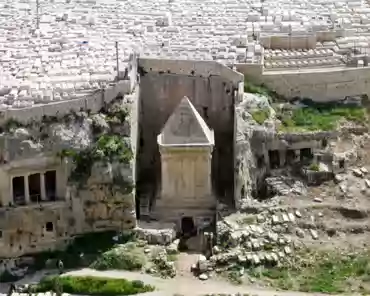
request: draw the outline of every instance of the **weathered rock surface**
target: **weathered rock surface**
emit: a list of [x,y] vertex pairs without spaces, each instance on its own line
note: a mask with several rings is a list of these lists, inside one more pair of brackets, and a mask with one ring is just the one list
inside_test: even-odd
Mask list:
[[138,237],[139,238],[146,241],[150,244],[167,245],[171,244],[176,238],[175,225],[171,224],[161,224],[153,222],[154,223],[146,223],[141,221],[135,231]]

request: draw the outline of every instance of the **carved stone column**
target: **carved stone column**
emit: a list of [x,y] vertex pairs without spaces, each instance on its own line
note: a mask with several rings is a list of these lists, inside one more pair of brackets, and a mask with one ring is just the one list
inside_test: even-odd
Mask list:
[[29,204],[30,202],[29,185],[29,176],[28,174],[24,176],[24,180],[25,194],[25,200],[26,204]]
[[47,200],[46,192],[45,181],[45,173],[40,173],[40,182],[41,200]]

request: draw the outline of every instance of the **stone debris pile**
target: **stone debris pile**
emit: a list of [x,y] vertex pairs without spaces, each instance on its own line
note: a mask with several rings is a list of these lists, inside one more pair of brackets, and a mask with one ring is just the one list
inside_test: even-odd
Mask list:
[[[272,214],[266,213],[255,216],[251,215],[240,214],[240,219],[236,223],[230,221],[235,220],[235,217],[231,217],[219,222],[217,226],[218,232],[218,244],[214,249],[214,255],[209,259],[215,266],[227,264],[233,262],[240,264],[244,266],[251,265],[259,265],[263,264],[270,265],[274,265],[278,263],[294,253],[294,246],[291,235],[286,234],[291,231],[289,229],[295,225],[300,213],[298,212],[298,217],[295,213],[289,212],[284,212]],[[255,222],[251,220],[255,218]]]
[[335,181],[338,185],[337,190],[337,196],[341,198],[348,198],[352,199],[356,197],[361,195],[370,196],[370,181],[368,178],[368,169],[364,167],[356,167],[345,173],[339,174],[335,176]]
[[239,276],[243,276],[244,272],[244,268],[263,266],[269,267],[289,263],[296,254],[296,249],[300,247],[300,240],[315,240],[319,239],[319,234],[314,225],[305,226],[306,230],[299,227],[305,223],[304,219],[307,213],[303,214],[298,210],[278,210],[265,210],[256,214],[236,213],[230,215],[217,223],[217,243],[213,248],[213,252],[209,259],[202,255],[199,256],[197,263],[192,266],[193,273],[201,280],[206,280],[211,276],[213,272],[221,273],[225,271],[235,270],[239,270]]
[[146,271],[151,274],[156,274],[162,277],[163,278],[172,278],[176,276],[176,269],[175,264],[174,262],[170,260],[169,254],[170,254],[165,248],[157,246],[155,246],[150,249],[148,248],[143,251],[148,251],[151,257],[152,266]]
[[292,193],[302,195],[306,194],[307,191],[304,184],[301,181],[286,177],[282,176],[278,177],[270,177],[266,178],[266,185],[270,193],[282,196],[287,195],[292,192]]

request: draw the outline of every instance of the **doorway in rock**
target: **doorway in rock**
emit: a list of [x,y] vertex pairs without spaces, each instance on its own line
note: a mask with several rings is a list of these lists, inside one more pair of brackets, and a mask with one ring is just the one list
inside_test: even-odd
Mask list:
[[194,220],[193,218],[189,216],[186,216],[181,219],[181,232],[182,236],[188,237],[194,234],[195,226]]
[[[185,252],[194,251],[194,247],[192,242],[193,240],[197,240],[197,229],[195,225],[193,217],[187,216],[181,218],[180,240],[179,245],[179,251],[181,252]],[[189,245],[190,242],[190,247]]]
[[197,232],[194,221],[193,217],[187,216],[186,216],[181,219],[181,227],[179,235],[180,235],[179,247],[179,251],[188,251],[189,249],[188,245],[187,244],[188,240],[193,237],[196,236]]

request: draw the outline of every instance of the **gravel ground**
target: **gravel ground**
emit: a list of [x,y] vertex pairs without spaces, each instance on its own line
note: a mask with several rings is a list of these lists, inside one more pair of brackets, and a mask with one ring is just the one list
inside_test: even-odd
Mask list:
[[[196,278],[185,276],[181,276],[171,279],[163,279],[139,272],[119,271],[112,270],[110,271],[98,271],[90,269],[82,269],[68,272],[65,275],[85,276],[94,276],[116,278],[124,278],[130,280],[141,280],[148,284],[154,285],[157,289],[157,291],[139,294],[143,296],[172,296],[175,294],[180,294],[187,296],[202,295],[212,293],[248,293],[249,295],[268,296],[307,296],[324,295],[326,294],[312,293],[306,293],[285,291],[283,292],[252,287],[244,285],[238,286],[230,283],[221,279],[210,279],[206,281],[201,281]],[[46,273],[40,273],[32,277],[26,278],[19,282],[23,284],[37,281],[40,278]],[[6,289],[5,284],[2,284],[0,296],[6,296]],[[19,294],[15,293],[12,295],[16,296]],[[44,296],[40,294],[37,296]]]

